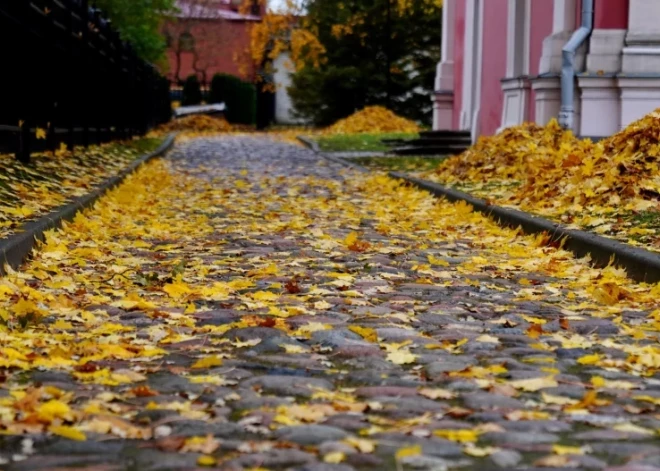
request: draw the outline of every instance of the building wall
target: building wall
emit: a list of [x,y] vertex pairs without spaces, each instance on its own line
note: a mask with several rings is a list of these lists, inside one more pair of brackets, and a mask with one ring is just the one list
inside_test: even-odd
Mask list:
[[170,37],[173,46],[167,50],[167,54],[169,69],[167,75],[172,82],[183,80],[190,75],[195,73],[193,66],[194,56],[193,52],[180,52],[179,74],[177,78],[177,56],[175,48],[181,34],[189,32],[195,40],[195,46],[198,56],[198,68],[205,72],[206,78],[209,83],[214,73],[225,73],[243,77],[250,80],[254,78],[254,70],[247,55],[250,40],[249,33],[251,22],[241,21],[229,21],[221,19],[185,19],[165,25],[164,29]]
[[481,102],[479,114],[479,129],[481,134],[488,135],[494,134],[501,124],[502,115],[503,97],[501,79],[506,76],[507,44],[507,9],[508,0],[484,0],[483,4],[483,48],[481,86]]
[[595,0],[594,5],[594,24],[595,28],[604,29],[626,29],[628,24],[629,5],[627,0]]
[[[539,72],[539,68],[542,52],[543,40],[552,33],[554,5],[554,2],[550,0],[531,0],[531,17],[530,40],[530,60],[529,64],[530,70],[529,72],[531,77],[537,76]],[[535,92],[532,90],[530,94],[530,99],[528,105],[528,116],[530,122],[534,122],[536,117],[535,108]]]
[[466,0],[455,0],[455,29],[454,52],[454,85],[453,118],[453,129],[459,129],[459,123],[462,104],[463,76],[464,55],[473,53],[473,51],[464,51],[466,11]]

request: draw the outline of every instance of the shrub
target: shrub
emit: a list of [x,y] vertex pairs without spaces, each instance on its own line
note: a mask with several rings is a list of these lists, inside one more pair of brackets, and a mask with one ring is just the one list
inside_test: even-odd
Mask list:
[[196,75],[190,75],[185,81],[183,87],[182,106],[199,105],[202,101],[202,93],[200,83]]
[[[244,81],[237,77],[229,75],[215,76],[212,85],[212,97],[217,97],[222,99],[226,106],[225,116],[230,123],[250,125],[254,125],[256,122],[257,105],[256,88],[253,84]],[[216,91],[213,90],[213,83],[216,82]]]
[[212,78],[210,87],[208,103],[212,104],[217,103],[225,103],[225,93],[227,77],[231,77],[226,74],[215,74]]

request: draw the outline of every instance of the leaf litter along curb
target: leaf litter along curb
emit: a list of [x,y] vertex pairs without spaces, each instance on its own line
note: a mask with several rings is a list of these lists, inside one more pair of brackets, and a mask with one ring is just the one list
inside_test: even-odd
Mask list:
[[544,127],[529,123],[507,129],[495,136],[483,137],[473,146],[462,154],[447,159],[434,170],[416,174],[416,176],[452,186],[499,205],[513,207],[555,219],[571,228],[584,229],[654,251],[660,251],[660,160],[660,110],[656,110],[613,136],[595,144],[588,140],[579,140],[570,132],[562,130],[555,120]]
[[76,148],[74,152],[67,150],[65,146],[54,152],[34,154],[29,165],[22,164],[12,155],[0,154],[0,239],[11,235],[26,222],[37,218],[77,197],[87,194],[106,179],[118,173],[140,156],[157,148],[161,141],[160,139],[144,139],[93,146],[86,149]]
[[[269,431],[320,423],[345,413],[360,414],[365,427],[341,440],[343,448],[319,457],[334,462],[346,461],[351,453],[386,453],[388,433],[404,433],[410,440],[430,436],[460,445],[467,457],[484,457],[499,450],[480,440],[503,431],[507,422],[542,420],[576,420],[621,433],[653,437],[659,425],[652,420],[660,402],[652,384],[660,366],[658,286],[632,284],[616,269],[595,270],[561,250],[545,246],[545,240],[501,228],[462,203],[450,204],[381,176],[366,176],[344,171],[343,181],[313,177],[272,177],[240,171],[205,181],[206,168],[177,170],[171,161],[153,161],[60,231],[49,232],[46,244],[25,269],[0,280],[0,364],[6,395],[0,399],[3,432],[9,434],[49,433],[77,441],[109,437],[147,440],[160,450],[204,453],[203,463],[220,463],[241,455],[300,445],[268,437]],[[238,403],[246,392],[232,372],[246,361],[256,361],[245,353],[269,339],[236,337],[251,327],[281,332],[279,362],[310,361],[321,378],[331,378],[333,387],[305,385],[313,379],[290,380],[309,392],[306,399],[240,410],[238,424],[251,438],[232,452],[220,452],[223,440],[207,436],[177,436],[172,432],[177,420],[189,419],[222,425],[226,420],[216,407]],[[335,329],[330,311],[350,313],[347,326],[392,373],[420,381],[419,398],[440,403],[441,411],[399,415],[384,398],[369,399],[336,376],[352,365],[335,354],[335,348],[312,343],[315,332]],[[448,389],[453,381],[469,382],[476,388],[521,404],[507,407],[501,423],[461,421],[473,413],[465,402],[469,389]],[[529,342],[524,358],[505,360],[492,354],[507,345],[507,330],[524,332]],[[491,295],[489,303],[470,302],[434,309],[443,293],[458,290]],[[71,389],[30,379],[40,371],[67,371],[78,386]],[[467,359],[465,364],[437,376],[424,358],[438,351],[449,356],[444,361]],[[545,447],[548,463],[570,462],[587,448]],[[435,288],[438,296],[422,299],[390,295],[408,284],[419,290]],[[144,424],[139,414],[152,410],[170,410],[179,419]],[[420,446],[406,446],[403,439],[395,458],[404,463],[424,453]],[[417,328],[423,316],[436,317],[446,328],[433,334]],[[583,351],[565,374],[557,349]],[[218,309],[241,314],[223,323],[203,322]],[[508,370],[522,361],[534,375],[508,379]],[[290,249],[247,253],[241,246],[268,247],[286,242]],[[410,338],[384,340],[388,326],[410,333]],[[610,320],[607,330],[577,328],[592,320]],[[522,314],[525,302],[545,308],[546,314]],[[168,374],[170,383],[185,385],[175,391],[151,378]],[[578,398],[557,387],[564,384],[585,389]],[[251,396],[269,397],[267,386],[249,387]],[[606,421],[610,408],[618,406],[619,422]],[[302,247],[292,259],[291,246]],[[369,311],[390,306],[378,315]],[[486,355],[474,357],[484,345]]]

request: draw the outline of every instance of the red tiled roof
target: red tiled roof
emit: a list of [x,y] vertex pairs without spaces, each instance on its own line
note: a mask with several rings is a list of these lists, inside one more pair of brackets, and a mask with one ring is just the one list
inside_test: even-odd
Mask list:
[[176,0],[176,7],[179,12],[175,15],[180,18],[209,19],[222,19],[232,21],[260,21],[262,17],[248,14],[242,14],[227,8],[231,4],[231,0]]

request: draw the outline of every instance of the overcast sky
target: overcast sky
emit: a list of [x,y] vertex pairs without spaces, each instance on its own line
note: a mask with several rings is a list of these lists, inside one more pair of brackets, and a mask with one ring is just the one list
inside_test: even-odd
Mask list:
[[280,8],[285,5],[286,0],[268,0],[268,4],[270,9],[276,10],[279,8]]

